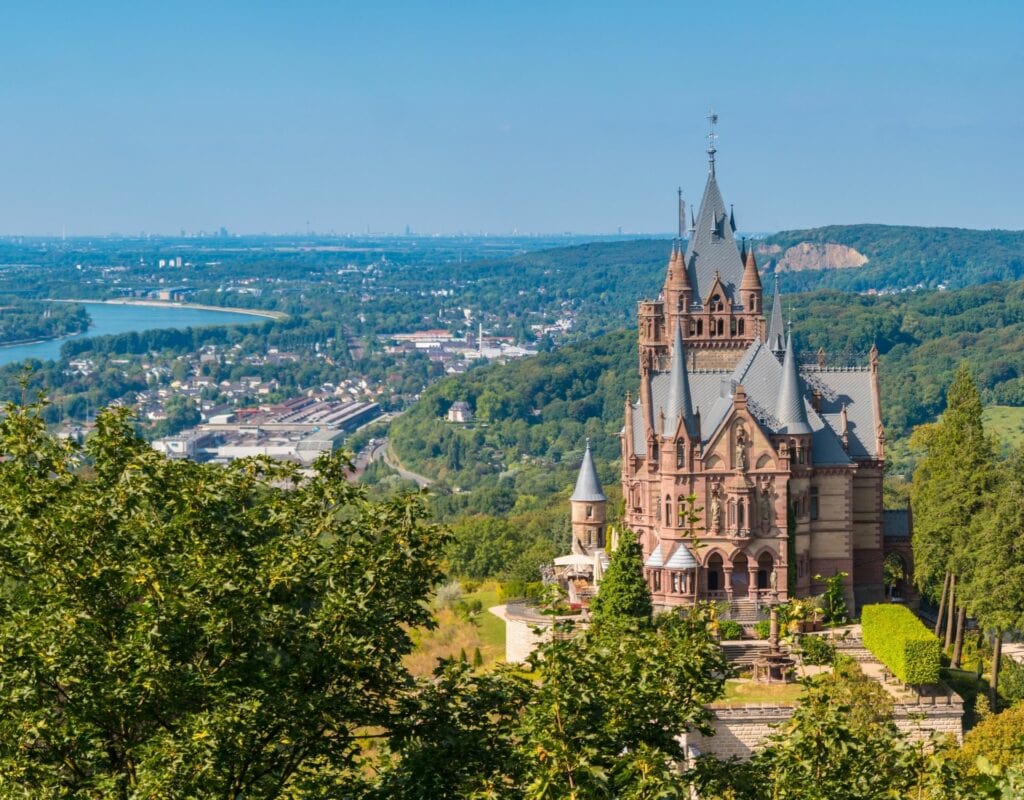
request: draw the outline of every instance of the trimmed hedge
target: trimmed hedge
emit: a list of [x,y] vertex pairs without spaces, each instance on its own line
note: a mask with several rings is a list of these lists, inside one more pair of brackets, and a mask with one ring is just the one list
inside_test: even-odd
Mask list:
[[937,637],[923,625],[921,621],[904,606],[895,604],[881,604],[862,607],[861,614],[863,644],[904,683],[915,685],[932,684],[939,682],[941,646]]

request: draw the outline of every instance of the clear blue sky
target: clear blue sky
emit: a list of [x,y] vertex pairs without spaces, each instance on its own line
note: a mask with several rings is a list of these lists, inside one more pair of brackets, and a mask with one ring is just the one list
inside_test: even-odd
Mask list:
[[676,187],[681,184],[688,200],[698,200],[706,172],[705,116],[710,105],[720,112],[718,178],[743,230],[766,230],[863,221],[977,227],[1024,228],[1024,13],[1019,2],[670,2],[308,2],[112,3],[93,1],[6,4],[0,28],[0,233],[172,232],[225,227],[238,232],[317,230],[454,232],[671,231]]

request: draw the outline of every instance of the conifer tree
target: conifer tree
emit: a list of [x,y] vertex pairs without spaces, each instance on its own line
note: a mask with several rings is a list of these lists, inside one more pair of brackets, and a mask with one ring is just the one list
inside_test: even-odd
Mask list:
[[[958,575],[963,572],[966,557],[971,549],[971,533],[974,519],[982,510],[993,481],[993,447],[982,426],[982,406],[979,393],[966,364],[962,364],[951,385],[947,397],[947,409],[938,423],[920,429],[914,435],[927,451],[919,463],[914,475],[911,495],[914,514],[913,549],[915,566],[914,573],[915,584],[924,592],[933,594],[947,574]],[[950,618],[957,597],[949,598]],[[965,587],[963,580],[956,580],[957,589]]]
[[623,530],[619,536],[617,549],[612,554],[608,568],[600,584],[598,593],[590,606],[595,624],[616,620],[633,619],[648,620],[653,613],[650,591],[643,574],[643,565],[640,545],[631,531]]
[[990,702],[994,707],[997,699],[1001,644],[1003,632],[1024,629],[1024,553],[1021,546],[1021,537],[1024,530],[1024,447],[1017,450],[998,472],[999,479],[989,497],[990,503],[987,509],[976,517],[971,533],[971,545],[964,557],[965,577],[963,595],[972,616],[976,617],[982,626],[996,634],[990,689]]

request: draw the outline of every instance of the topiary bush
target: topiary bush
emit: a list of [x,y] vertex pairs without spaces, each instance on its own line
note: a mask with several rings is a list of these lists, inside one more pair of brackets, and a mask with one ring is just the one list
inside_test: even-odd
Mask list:
[[864,606],[861,616],[863,641],[866,648],[893,672],[895,676],[905,683],[914,685],[933,684],[939,681],[941,645],[937,637],[923,625],[919,619],[904,606],[892,604]]
[[743,628],[739,623],[733,620],[722,620],[718,622],[720,638],[723,640],[737,640],[742,638],[743,634]]
[[834,644],[823,636],[804,636],[800,642],[803,663],[807,665],[823,665],[832,663],[835,659],[836,651]]

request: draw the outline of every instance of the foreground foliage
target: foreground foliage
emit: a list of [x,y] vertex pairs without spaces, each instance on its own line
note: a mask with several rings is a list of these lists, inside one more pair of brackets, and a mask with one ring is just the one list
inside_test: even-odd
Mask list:
[[[346,782],[359,750],[356,734],[367,726],[390,726],[395,689],[411,682],[400,661],[411,648],[407,628],[431,621],[422,600],[440,575],[436,555],[445,537],[423,521],[424,508],[417,497],[372,505],[345,480],[343,458],[324,458],[305,482],[292,467],[259,460],[239,461],[225,469],[166,459],[133,437],[124,414],[104,411],[83,453],[46,435],[38,409],[9,408],[0,428],[0,774],[1,796],[148,797],[310,797]],[[84,454],[92,469],[81,469]]]

